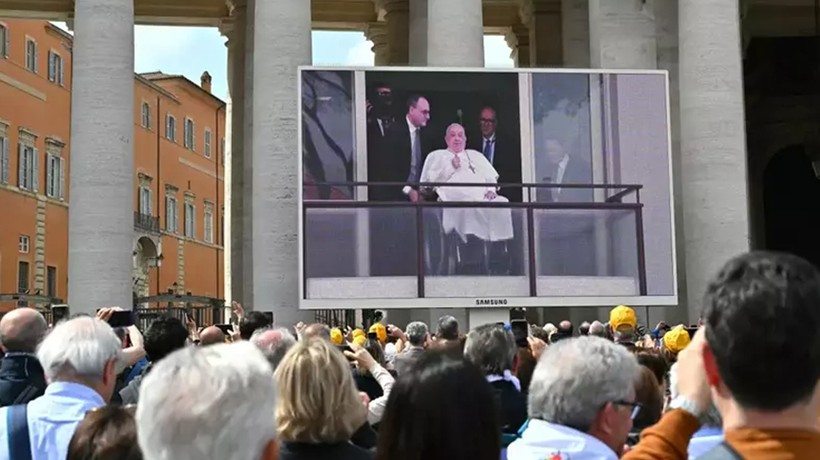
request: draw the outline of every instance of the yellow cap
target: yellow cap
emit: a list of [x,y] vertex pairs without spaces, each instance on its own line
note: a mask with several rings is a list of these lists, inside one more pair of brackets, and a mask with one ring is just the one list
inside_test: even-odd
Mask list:
[[330,330],[330,335],[332,343],[336,345],[341,345],[343,342],[343,335],[342,331],[338,328],[334,328]]
[[363,335],[358,335],[353,338],[352,343],[353,343],[363,348],[366,342],[366,337]]
[[360,329],[361,328],[357,328],[352,331],[352,337],[354,338],[359,336],[367,338],[365,333],[364,330]]
[[619,305],[611,310],[609,324],[615,330],[621,332],[626,332],[637,327],[637,318],[634,310],[627,306],[623,305]]
[[376,333],[378,338],[380,342],[385,343],[387,340],[387,336],[386,327],[381,323],[375,323],[370,327],[369,332],[372,333]]
[[665,333],[662,339],[665,348],[671,352],[677,354],[688,346],[691,340],[688,332],[681,324]]

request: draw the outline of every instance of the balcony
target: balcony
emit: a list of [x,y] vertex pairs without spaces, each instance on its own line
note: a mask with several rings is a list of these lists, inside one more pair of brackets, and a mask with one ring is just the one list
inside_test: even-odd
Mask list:
[[151,215],[142,214],[138,212],[134,212],[134,225],[137,230],[158,234],[160,233],[159,218]]

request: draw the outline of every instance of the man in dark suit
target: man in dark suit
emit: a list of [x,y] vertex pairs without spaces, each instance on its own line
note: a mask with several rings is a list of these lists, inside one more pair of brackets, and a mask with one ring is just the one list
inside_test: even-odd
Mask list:
[[[392,90],[389,86],[383,83],[374,83],[368,92],[367,107],[367,144],[369,181],[376,181],[379,177],[379,171],[384,168],[384,157],[389,154],[386,142],[389,131],[395,123]],[[370,201],[381,201],[379,195],[380,190],[372,188],[368,190]]]
[[[520,142],[503,135],[497,131],[498,119],[494,108],[487,106],[482,109],[480,115],[480,125],[481,137],[472,142],[469,147],[484,154],[499,174],[498,183],[522,183]],[[499,194],[508,198],[510,202],[522,202],[522,189],[518,187],[502,187]]]
[[380,187],[376,195],[381,201],[418,201],[419,197],[418,187],[412,184],[418,182],[423,164],[429,150],[426,136],[423,130],[430,118],[430,103],[424,96],[414,95],[408,98],[406,115],[403,120],[397,120],[388,130],[383,143],[384,147],[383,152],[378,161],[374,161],[375,170],[369,171],[370,181],[403,182],[405,186],[385,187]]
[[[408,98],[406,116],[401,120],[396,120],[388,130],[382,144],[381,152],[372,151],[368,147],[369,165],[368,177],[370,182],[393,182],[405,185],[370,187],[369,201],[388,202],[417,202],[420,198],[418,187],[421,171],[427,154],[430,150],[423,130],[430,118],[430,103],[424,96],[414,95]],[[405,276],[417,274],[418,249],[416,243],[415,210],[399,207],[392,209],[371,211],[370,239],[371,243],[371,276]]]

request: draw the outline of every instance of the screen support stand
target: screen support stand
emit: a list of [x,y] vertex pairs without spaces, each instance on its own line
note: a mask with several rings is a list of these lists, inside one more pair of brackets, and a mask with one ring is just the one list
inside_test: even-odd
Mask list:
[[509,323],[510,319],[510,308],[472,308],[468,310],[468,316],[469,328],[471,329],[484,324],[491,324],[500,322]]

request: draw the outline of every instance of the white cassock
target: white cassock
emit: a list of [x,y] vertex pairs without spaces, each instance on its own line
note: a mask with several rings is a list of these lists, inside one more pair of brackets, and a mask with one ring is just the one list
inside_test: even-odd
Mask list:
[[[461,166],[457,169],[453,167],[454,153],[448,150],[435,150],[428,155],[424,164],[421,175],[420,182],[456,183],[487,183],[488,187],[448,186],[434,187],[441,202],[508,202],[507,198],[500,196],[490,199],[486,199],[487,192],[497,192],[497,182],[499,175],[483,154],[474,150],[466,150],[458,154]],[[486,241],[505,241],[513,238],[511,208],[486,208],[444,208],[442,214],[442,224],[445,234],[455,230],[465,243],[469,234]]]

